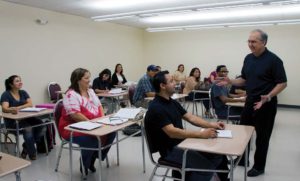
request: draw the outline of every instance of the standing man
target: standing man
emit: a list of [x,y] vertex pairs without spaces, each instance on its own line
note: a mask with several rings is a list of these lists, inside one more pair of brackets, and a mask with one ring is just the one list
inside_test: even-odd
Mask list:
[[[199,117],[187,112],[179,103],[171,98],[171,97],[175,91],[175,82],[168,71],[163,71],[156,74],[153,81],[153,85],[156,92],[156,95],[154,99],[150,104],[145,117],[145,126],[146,134],[159,152],[162,158],[170,162],[180,165],[182,164],[183,150],[178,148],[177,145],[186,138],[201,138],[205,139],[210,138],[215,138],[217,135],[217,129],[224,129],[225,125],[221,122],[208,122]],[[225,156],[211,154],[190,150],[187,154],[186,168],[218,169],[227,170],[227,160]],[[186,181],[210,181],[213,174],[212,172],[187,172],[186,177]],[[204,128],[206,129],[190,130],[183,129],[182,123],[182,119],[189,122],[195,126]],[[219,173],[218,175],[221,181],[227,180],[227,173]],[[173,171],[172,175],[178,177],[177,173]]]
[[133,102],[134,106],[139,107],[147,108],[148,106],[148,101],[143,98],[148,97],[153,97],[155,96],[155,92],[152,83],[152,79],[159,70],[158,70],[157,66],[153,65],[149,65],[147,68],[147,71],[140,80],[139,80],[134,93],[133,98]]
[[268,36],[266,33],[261,30],[257,29],[251,32],[248,41],[248,45],[252,53],[247,55],[245,58],[242,70],[242,74],[241,78],[230,80],[227,78],[217,84],[222,85],[230,83],[234,85],[241,86],[246,85],[246,90],[247,96],[244,110],[241,117],[241,124],[248,125],[253,125],[255,128],[257,136],[256,141],[256,149],[254,157],[254,164],[251,170],[246,174],[250,177],[254,177],[263,174],[265,170],[269,142],[271,135],[277,110],[277,95],[287,87],[287,79],[282,60],[276,55],[268,50],[266,47]]

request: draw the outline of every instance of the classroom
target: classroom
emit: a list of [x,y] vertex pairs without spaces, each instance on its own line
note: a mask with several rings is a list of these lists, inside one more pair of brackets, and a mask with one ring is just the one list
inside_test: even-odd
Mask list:
[[[70,76],[73,70],[80,67],[87,69],[91,74],[91,82],[103,69],[107,68],[113,71],[116,64],[121,63],[127,80],[138,81],[146,72],[149,65],[158,65],[172,74],[176,71],[179,64],[184,64],[187,76],[193,67],[200,67],[202,79],[208,76],[219,65],[226,65],[231,79],[240,74],[245,56],[250,53],[247,43],[249,33],[254,29],[261,29],[269,34],[267,48],[280,57],[283,62],[289,85],[278,96],[278,110],[270,145],[266,173],[258,177],[248,178],[248,180],[259,181],[265,180],[280,181],[296,180],[300,177],[299,168],[299,144],[293,144],[298,142],[300,122],[298,121],[300,104],[300,87],[296,80],[299,75],[298,68],[300,64],[298,53],[300,49],[300,21],[296,24],[273,24],[269,26],[264,25],[211,28],[205,28],[192,30],[149,32],[144,28],[123,24],[116,21],[94,21],[86,17],[51,10],[34,5],[34,1],[27,1],[7,0],[0,0],[0,53],[1,57],[0,80],[0,87],[1,93],[5,91],[4,81],[11,75],[18,75],[22,78],[23,88],[29,93],[34,105],[49,102],[47,87],[50,82],[58,82],[63,90],[67,90],[70,84]],[[141,158],[137,158],[142,154],[140,137],[133,137],[128,140],[120,143],[120,165],[116,165],[117,159],[114,145],[108,155],[110,167],[106,168],[103,161],[102,166],[103,180],[137,181],[148,180],[154,167],[150,160],[146,150],[146,172],[143,174]],[[54,171],[55,163],[59,150],[59,144],[47,155],[39,154],[37,160],[31,162],[30,166],[21,171],[21,180],[46,181],[69,180],[69,163],[68,150],[63,151],[58,172]],[[73,180],[81,180],[78,161],[80,154],[74,151],[73,160]],[[238,167],[235,171],[235,180],[243,180],[243,167]],[[0,177],[0,181],[6,181],[15,180],[15,176],[12,174],[4,177]],[[98,180],[98,173],[89,175],[87,180]],[[295,6],[300,6],[300,1],[294,1]],[[250,151],[251,159],[254,151]],[[189,4],[196,4],[195,0]],[[60,2],[56,1],[58,7]]]

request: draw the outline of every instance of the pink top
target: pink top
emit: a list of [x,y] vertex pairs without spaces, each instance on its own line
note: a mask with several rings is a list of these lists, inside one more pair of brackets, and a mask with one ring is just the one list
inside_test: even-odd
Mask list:
[[[76,113],[80,113],[87,117],[89,120],[100,117],[104,116],[102,106],[99,99],[91,88],[88,91],[89,98],[84,97],[79,94],[73,90],[71,89],[67,91],[66,95],[63,100],[63,102],[64,108],[63,108],[61,117],[59,123],[59,131],[61,135],[64,139],[69,139],[70,135],[70,131],[64,129],[64,126],[65,127],[73,123],[75,123],[75,121],[71,119],[69,115],[72,114]],[[73,136],[81,136],[85,134],[79,133],[75,133],[74,131]]]

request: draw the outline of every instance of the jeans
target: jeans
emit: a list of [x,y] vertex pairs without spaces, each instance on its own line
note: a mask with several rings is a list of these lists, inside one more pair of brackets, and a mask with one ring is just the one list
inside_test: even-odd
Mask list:
[[[224,156],[206,153],[190,150],[187,153],[186,168],[213,169],[217,169],[228,170],[227,163],[227,158]],[[185,180],[188,181],[210,181],[213,175],[213,172],[201,172],[189,171],[191,172],[186,172],[186,176]],[[175,147],[170,151],[168,152],[166,157],[164,157],[165,160],[181,165],[182,165],[182,160],[184,151],[183,150],[176,147]],[[227,180],[228,173],[219,173],[218,175],[221,180]]]
[[[75,136],[77,137],[73,137],[73,142],[79,145],[80,147],[93,148],[97,149],[98,147],[98,141],[97,137],[91,136]],[[98,157],[98,152],[94,150],[81,150],[81,153],[83,164],[85,168],[89,168],[91,166],[91,162],[93,155],[97,155]],[[115,138],[116,134],[114,131],[113,133],[111,133],[102,137],[101,136],[101,141],[102,145],[100,146],[105,146],[111,144]],[[102,156],[101,160],[103,160],[105,159],[110,148],[110,147],[107,148],[102,150]]]
[[110,98],[104,97],[100,99],[100,102],[105,105],[107,106],[107,110],[106,115],[112,114],[116,109],[116,105],[117,107],[116,102],[118,101],[114,98]]
[[[31,118],[29,118],[19,121],[19,129],[24,128],[20,133],[23,134],[24,144],[23,142],[23,147],[25,146],[29,155],[31,156],[36,155],[36,150],[35,143],[37,143],[41,141],[41,139],[45,133],[46,129],[46,127],[44,126],[40,126],[32,128],[30,127],[36,125],[41,124],[44,122],[43,121],[37,118],[33,117]],[[5,124],[6,128],[12,129],[16,129],[16,122],[15,120],[5,119]]]

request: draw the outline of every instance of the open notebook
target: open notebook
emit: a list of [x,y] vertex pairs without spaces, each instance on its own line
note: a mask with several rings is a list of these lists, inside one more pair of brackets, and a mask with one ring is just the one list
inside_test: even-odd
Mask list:
[[28,108],[24,108],[19,111],[22,112],[38,112],[46,109],[48,108],[44,108],[30,107],[26,107]]
[[107,118],[103,118],[97,121],[99,123],[109,125],[116,125],[124,123],[128,121],[129,120],[125,118],[113,117],[105,117]]
[[119,110],[113,117],[125,119],[135,119],[137,115],[141,112],[141,109],[139,108],[123,108]]
[[100,125],[102,124],[96,123],[95,123],[88,121],[83,121],[79,122],[69,125],[70,128],[78,129],[83,130],[91,130],[95,129],[102,126]]

